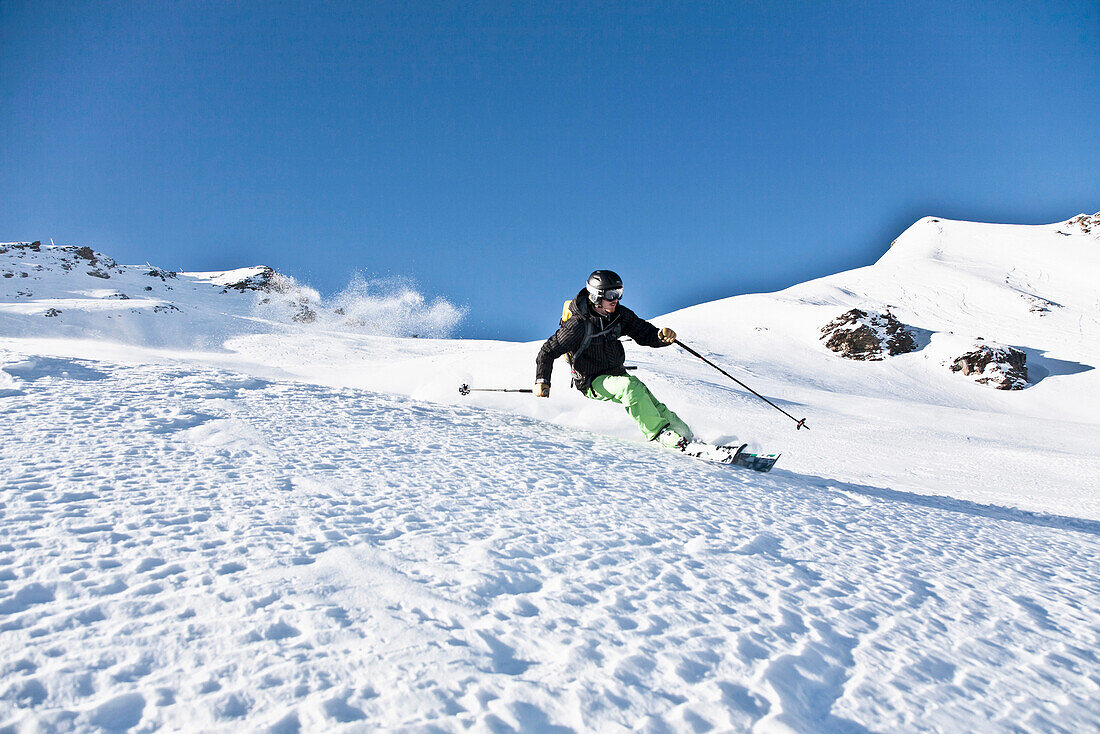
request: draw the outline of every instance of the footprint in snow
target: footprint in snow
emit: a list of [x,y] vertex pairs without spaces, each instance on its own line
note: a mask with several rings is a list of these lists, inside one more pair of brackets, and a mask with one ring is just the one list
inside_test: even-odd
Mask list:
[[269,640],[281,640],[295,637],[301,634],[299,630],[284,621],[280,621],[267,627],[263,634],[263,638]]
[[47,690],[40,681],[34,678],[17,681],[8,686],[0,695],[0,699],[9,702],[19,708],[33,708],[40,705],[47,697]]
[[93,709],[86,716],[86,722],[104,732],[123,732],[133,728],[141,721],[146,702],[143,696],[137,693],[119,695]]
[[517,658],[515,654],[515,649],[507,645],[488,632],[479,630],[478,634],[487,645],[490,657],[490,672],[511,675],[519,675],[525,672],[533,663]]
[[149,433],[158,434],[173,433],[198,427],[209,421],[217,419],[215,415],[200,413],[183,413],[178,415],[165,417],[154,417],[147,420]]
[[0,615],[10,615],[25,611],[35,605],[51,602],[55,599],[53,589],[38,583],[29,583],[22,587],[10,597],[0,602]]
[[325,714],[336,721],[342,723],[351,723],[356,721],[360,721],[366,718],[366,714],[360,709],[349,704],[347,700],[348,696],[331,698],[322,704],[322,708]]

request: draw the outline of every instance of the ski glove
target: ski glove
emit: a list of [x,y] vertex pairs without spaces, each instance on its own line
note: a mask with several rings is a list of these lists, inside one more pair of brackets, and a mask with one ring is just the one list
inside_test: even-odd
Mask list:
[[658,333],[658,338],[665,344],[670,344],[674,343],[677,337],[676,333],[671,329],[666,327],[660,329]]
[[537,397],[541,397],[545,398],[549,397],[550,389],[550,384],[542,382],[536,382],[534,390],[534,395]]

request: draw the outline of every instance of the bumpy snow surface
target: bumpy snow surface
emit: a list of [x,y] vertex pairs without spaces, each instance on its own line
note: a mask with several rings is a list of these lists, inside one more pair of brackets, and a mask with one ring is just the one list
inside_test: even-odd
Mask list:
[[[538,345],[368,336],[324,315],[310,326],[277,319],[255,304],[269,293],[222,293],[211,275],[161,280],[122,267],[95,291],[78,271],[54,271],[43,247],[0,290],[0,731],[621,731],[1092,731],[1100,717],[1100,478],[1095,290],[1081,291],[1055,267],[1031,273],[1049,252],[974,255],[994,229],[1015,248],[1074,246],[1079,270],[1096,269],[1099,240],[1066,224],[1018,229],[922,220],[877,265],[772,295],[739,297],[656,318],[812,426],[808,433],[683,353],[628,347],[629,358],[656,393],[709,440],[745,440],[785,454],[769,475],[708,464],[642,442],[620,409],[570,392],[560,364],[550,400],[491,393],[458,396],[457,386],[527,386]],[[853,363],[829,352],[817,339],[820,326],[851,307],[887,307],[922,333],[920,350],[876,363]],[[1030,385],[1011,394],[951,374],[942,362],[977,336],[1028,349]],[[138,290],[179,311],[120,308]],[[911,244],[926,235],[940,245],[932,258]],[[208,348],[215,325],[224,341]],[[174,343],[156,329],[169,323]],[[1031,312],[1036,297],[1052,306]]]

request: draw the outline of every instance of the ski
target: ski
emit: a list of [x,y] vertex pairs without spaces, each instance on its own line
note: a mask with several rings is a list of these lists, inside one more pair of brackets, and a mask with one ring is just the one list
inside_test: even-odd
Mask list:
[[747,468],[760,472],[769,472],[781,455],[777,453],[758,454],[747,452],[740,452],[734,459],[732,463],[735,465]]
[[776,453],[760,454],[745,451],[747,444],[743,444],[739,446],[716,446],[696,441],[691,441],[681,450],[687,455],[714,463],[730,464],[762,472],[769,472],[781,455]]

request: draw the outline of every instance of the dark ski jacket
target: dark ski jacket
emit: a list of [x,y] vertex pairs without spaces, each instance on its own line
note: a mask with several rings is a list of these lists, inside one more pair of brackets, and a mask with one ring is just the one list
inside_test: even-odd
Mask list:
[[[626,335],[642,345],[656,348],[669,346],[659,340],[657,328],[620,304],[612,315],[606,316],[597,313],[588,298],[588,291],[583,288],[573,300],[571,307],[573,316],[563,323],[555,334],[542,345],[536,360],[536,381],[550,384],[554,360],[567,353],[573,353],[573,385],[583,393],[587,392],[593,378],[602,375],[625,375],[625,351],[619,337]],[[586,334],[592,336],[581,351]]]

